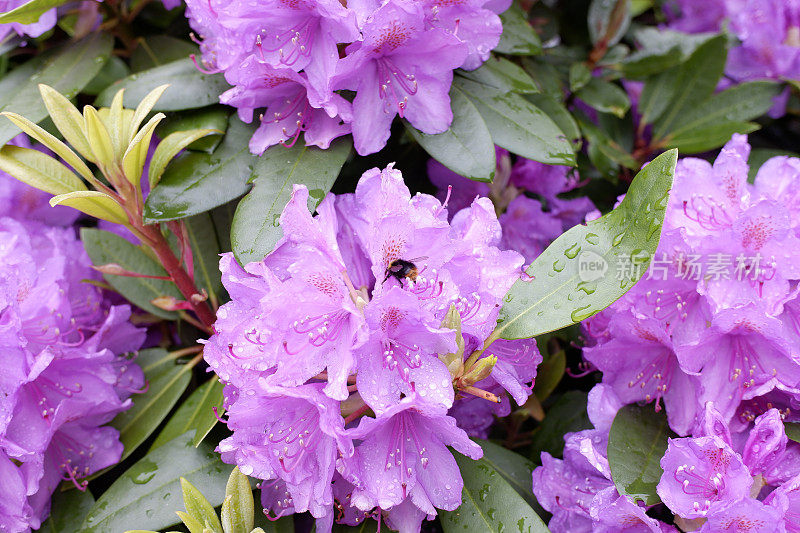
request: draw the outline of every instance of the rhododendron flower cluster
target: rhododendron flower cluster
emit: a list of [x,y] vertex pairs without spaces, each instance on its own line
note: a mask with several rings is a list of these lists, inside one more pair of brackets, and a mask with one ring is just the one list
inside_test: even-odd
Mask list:
[[800,4],[792,0],[709,0],[702,2],[691,0],[676,0],[675,5],[668,12],[673,18],[670,25],[675,29],[691,33],[719,31],[726,22],[730,30],[742,43],[729,51],[726,75],[737,81],[764,79],[800,79]]
[[[753,184],[747,183],[749,147],[745,136],[735,135],[712,164],[692,157],[679,161],[659,247],[646,276],[623,298],[587,322],[584,358],[602,373],[603,388],[624,404],[647,401],[658,411],[665,408],[671,429],[685,438],[672,439],[660,465],[665,469],[658,491],[664,503],[676,516],[686,520],[702,519],[702,531],[728,530],[721,524],[748,523],[753,531],[782,531],[800,525],[790,503],[796,499],[800,464],[800,444],[787,442],[782,421],[795,421],[800,400],[800,333],[797,328],[798,243],[800,160],[783,156],[770,159],[759,170]],[[579,519],[589,531],[603,513],[592,515],[592,506],[586,503],[548,508],[559,517],[555,531],[573,531],[565,525]],[[560,503],[586,493],[577,484],[558,492]],[[533,480],[553,475],[556,466],[545,463]],[[534,484],[534,490],[545,495],[548,486]],[[565,453],[564,464],[576,463]]]
[[360,0],[343,3],[336,0],[287,2],[282,0],[254,3],[243,0],[189,0],[187,14],[193,27],[201,38],[205,68],[222,72],[234,87],[222,95],[220,101],[238,108],[240,119],[251,123],[257,110],[264,109],[259,115],[260,126],[250,142],[250,150],[257,155],[275,143],[294,143],[303,132],[306,144],[327,148],[334,138],[352,132],[357,151],[363,155],[379,151],[386,144],[394,116],[404,117],[416,128],[430,135],[447,131],[452,120],[449,93],[454,68],[474,69],[480,66],[498,42],[503,28],[497,13],[507,8],[510,2],[478,1],[460,2],[393,0]]
[[131,406],[130,394],[145,387],[143,372],[130,358],[130,353],[140,347],[144,339],[144,331],[129,324],[129,306],[108,306],[98,288],[84,281],[97,278],[73,228],[51,227],[31,219],[14,220],[4,214],[0,221],[0,327],[3,358],[0,404],[0,496],[0,530],[11,532],[28,531],[39,526],[49,513],[50,497],[62,480],[69,480],[81,489],[85,490],[84,478],[119,461],[122,451],[118,431],[105,425],[118,413]]
[[279,220],[285,236],[264,260],[241,267],[229,253],[223,256],[220,267],[232,301],[219,309],[214,334],[205,346],[205,358],[226,384],[227,424],[234,434],[219,445],[224,461],[237,464],[244,473],[263,479],[263,505],[278,515],[309,510],[328,531],[336,509],[340,521],[355,524],[369,514],[384,511],[390,526],[406,531],[416,527],[439,509],[454,510],[461,502],[462,481],[448,446],[475,459],[483,453],[448,413],[457,397],[470,394],[491,398],[487,390],[507,391],[519,405],[525,402],[540,358],[534,341],[497,341],[481,354],[470,356],[494,329],[502,297],[520,276],[523,259],[517,252],[499,250],[500,228],[491,201],[480,197],[454,215],[449,224],[446,206],[428,194],[411,196],[397,169],[366,171],[353,194],[326,196],[313,218],[307,210],[308,190],[298,185]]

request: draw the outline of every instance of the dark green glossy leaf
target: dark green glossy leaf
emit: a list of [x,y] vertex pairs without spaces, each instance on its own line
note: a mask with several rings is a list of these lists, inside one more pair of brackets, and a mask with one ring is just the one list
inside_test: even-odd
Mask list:
[[579,62],[571,65],[569,71],[569,84],[570,90],[574,92],[579,90],[587,84],[592,78],[592,73],[585,63]]
[[550,164],[575,165],[575,157],[571,144],[564,134],[544,112],[522,96],[514,93],[503,93],[497,89],[462,78],[454,81],[458,89],[463,91],[476,107],[483,118],[493,137],[494,143],[518,155],[537,161]]
[[85,517],[96,502],[90,491],[68,490],[64,492],[57,490],[52,499],[50,516],[37,531],[44,533],[78,533]]
[[117,533],[129,529],[132,525],[145,529],[157,530],[177,524],[179,520],[175,512],[183,508],[182,494],[179,478],[184,476],[191,484],[202,488],[203,494],[214,507],[220,505],[224,498],[226,482],[233,467],[222,463],[211,445],[202,444],[198,449],[192,445],[190,434],[185,434],[149,453],[119,477],[99,499],[84,522],[82,533]]
[[740,84],[712,96],[706,101],[699,103],[691,108],[674,122],[671,134],[675,136],[707,128],[723,122],[742,122],[751,120],[767,113],[773,105],[773,99],[782,90],[779,84],[768,81],[757,81]]
[[540,54],[542,50],[541,42],[538,35],[528,21],[526,15],[515,2],[509,9],[500,14],[503,30],[499,43],[493,51],[512,55],[531,55]]
[[632,404],[619,409],[610,431],[607,452],[612,478],[620,494],[628,496],[634,501],[642,500],[647,506],[659,503],[660,499],[655,489],[663,472],[660,466],[660,461],[667,449],[668,439],[671,435],[665,411],[655,412],[653,404],[641,406]]
[[592,78],[589,82],[582,87],[575,95],[595,110],[605,113],[611,113],[618,117],[624,117],[630,107],[630,101],[626,92],[621,88],[615,84],[596,78]]
[[669,104],[672,100],[678,90],[677,77],[680,67],[676,66],[648,77],[644,84],[639,101],[638,108],[643,123],[650,124],[659,118],[667,109]]
[[549,355],[538,368],[533,391],[536,397],[540,402],[544,402],[551,395],[562,379],[566,369],[566,356],[564,350],[561,350]]
[[279,145],[271,147],[260,159],[258,175],[252,180],[253,188],[240,202],[234,217],[231,234],[231,238],[234,254],[242,265],[263,259],[271,250],[282,235],[279,218],[292,193],[294,184],[305,184],[309,191],[309,207],[312,212],[331,188],[351,150],[350,138],[337,139],[328,150],[303,146],[299,143],[291,148]]
[[678,123],[686,118],[686,114],[700,103],[706,101],[713,93],[723,72],[727,56],[725,36],[721,35],[709,40],[697,48],[687,61],[677,69],[673,83],[677,88],[672,95],[664,111],[654,124],[654,138],[662,138],[668,133],[672,132]]
[[31,24],[36,23],[45,12],[52,9],[67,3],[70,0],[31,0],[21,5],[1,14],[0,15],[0,24],[18,23],[21,24]]
[[436,135],[424,134],[407,124],[408,129],[420,145],[435,159],[459,175],[479,181],[491,181],[495,171],[495,150],[491,135],[482,117],[473,104],[457,87],[453,86],[450,91],[453,120],[451,127],[447,132]]
[[496,88],[503,92],[534,93],[539,92],[539,89],[531,78],[521,67],[505,58],[492,56],[478,69],[471,71],[459,71],[459,75],[473,81]]
[[228,127],[230,113],[228,109],[221,107],[211,107],[211,108],[196,110],[169,117],[160,124],[156,131],[157,135],[162,139],[175,132],[202,129],[216,129],[223,133],[206,136],[188,146],[189,150],[201,151],[211,153],[218,147]]
[[691,35],[667,29],[644,26],[634,32],[636,42],[640,44],[641,48],[631,54],[620,62],[620,67],[624,76],[628,78],[640,79],[663,71],[679,64],[689,57],[699,46],[715,36],[713,33],[704,33]]
[[734,133],[748,134],[761,128],[757,123],[747,122],[719,122],[669,136],[666,142],[667,148],[677,148],[684,154],[701,153],[724,145]]
[[534,81],[540,92],[559,102],[563,99],[563,89],[566,84],[559,71],[556,67],[551,64],[535,58],[530,58],[526,57],[521,60],[523,68]]
[[[94,265],[118,264],[129,271],[152,276],[166,276],[166,272],[161,265],[140,249],[123,238],[109,232],[88,228],[81,228],[81,239]],[[137,306],[157,316],[167,319],[177,319],[177,313],[166,311],[155,306],[150,302],[154,299],[163,296],[171,296],[177,299],[183,299],[173,283],[166,280],[110,275],[104,275],[107,282],[122,295]]]
[[793,441],[800,443],[800,423],[792,423],[786,422],[784,424],[787,437]]
[[[100,72],[108,59],[112,48],[113,39],[105,33],[96,33],[82,40],[68,45],[53,48],[22,65],[0,79],[0,111],[17,113],[34,122],[42,121],[48,114],[40,95],[38,88],[39,83],[49,85],[69,98],[73,97]],[[0,121],[0,145],[4,144],[21,132],[19,129],[6,118]]]
[[484,450],[483,461],[500,474],[528,504],[538,512],[540,507],[532,491],[531,481],[533,468],[536,466],[532,461],[521,455],[489,441],[474,439]]
[[193,252],[194,270],[194,277],[198,287],[206,289],[212,301],[218,301],[223,289],[219,267],[219,254],[225,251],[221,248],[213,219],[210,213],[203,213],[185,219],[186,231]]
[[133,407],[117,415],[110,425],[120,431],[120,440],[125,448],[121,460],[127,457],[150,436],[166,417],[175,405],[188,386],[191,376],[191,368],[186,365],[178,365],[172,360],[147,371],[144,375],[149,385],[145,393],[134,395]]
[[534,434],[532,448],[532,457],[537,463],[541,461],[541,453],[546,452],[555,457],[561,457],[564,449],[564,437],[566,433],[579,431],[593,427],[586,412],[587,398],[587,392],[573,390],[565,393],[559,397],[547,411],[543,421]]
[[535,281],[519,281],[514,284],[505,299],[505,303],[500,313],[496,334],[506,339],[529,338],[582,321],[613,303],[635,284],[645,272],[660,240],[660,233],[677,160],[677,151],[670,151],[656,158],[638,174],[631,184],[624,200],[616,209],[597,220],[574,227],[554,241],[532,264],[526,271]]
[[593,0],[589,8],[588,23],[590,38],[595,45],[601,44],[609,47],[617,43],[625,33],[630,25],[631,19],[631,0]]
[[147,94],[156,87],[165,84],[171,85],[154,106],[153,111],[172,111],[198,108],[218,103],[220,94],[230,87],[221,74],[210,75],[201,72],[189,58],[185,58],[140,72],[127,77],[108,87],[98,95],[95,104],[99,106],[109,106],[115,94],[121,89],[125,88],[124,105],[128,108],[135,108]]
[[193,54],[199,54],[199,47],[195,44],[191,42],[166,35],[152,35],[142,39],[137,47],[134,51],[131,58],[131,70],[134,72],[140,72],[155,67],[167,64],[177,60],[186,58]]
[[224,204],[246,193],[249,189],[248,181],[256,175],[259,158],[250,154],[248,144],[255,127],[242,123],[235,115],[230,118],[227,132],[221,144],[212,154],[188,153],[179,156],[168,165],[160,182],[151,192],[146,200],[144,214],[145,222],[150,223],[177,219],[205,212]]
[[558,100],[544,93],[539,93],[525,95],[525,98],[546,113],[557,126],[576,147],[580,145],[581,133],[577,123],[573,117],[562,103]]
[[518,531],[522,533],[543,533],[549,531],[535,511],[488,461],[482,459],[475,461],[456,453],[454,454],[464,482],[461,506],[454,511],[440,511],[441,523],[444,533],[460,533],[464,531],[476,532],[499,533],[506,531]]
[[749,170],[748,180],[751,184],[754,182],[760,168],[765,162],[774,157],[786,156],[791,157],[800,157],[800,154],[784,150],[761,148],[752,149],[748,160]]
[[152,450],[187,432],[191,432],[192,441],[194,445],[198,445],[217,422],[212,408],[217,407],[219,415],[222,416],[223,385],[214,377],[197,389],[183,402],[175,413],[169,420],[151,446]]
[[116,56],[111,56],[102,69],[92,81],[83,88],[82,93],[90,95],[96,95],[120,78],[126,77],[130,72],[128,67],[123,60]]

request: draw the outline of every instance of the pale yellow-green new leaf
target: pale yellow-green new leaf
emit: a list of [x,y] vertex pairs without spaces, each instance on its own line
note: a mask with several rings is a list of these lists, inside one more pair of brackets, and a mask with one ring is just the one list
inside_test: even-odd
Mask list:
[[0,169],[17,179],[33,187],[55,195],[78,191],[85,191],[87,188],[80,178],[64,165],[51,157],[37,150],[8,145],[0,149]]
[[184,477],[180,478],[182,488],[184,503],[187,513],[197,520],[198,522],[202,523],[204,527],[212,529],[214,533],[222,533],[222,527],[214,509],[205,497],[189,482]]
[[191,533],[204,533],[205,529],[206,529],[201,522],[189,514],[181,511],[177,511],[176,513],[182,521],[189,531]]
[[119,159],[127,147],[126,143],[128,140],[128,131],[124,119],[123,101],[124,93],[124,89],[120,89],[116,94],[112,101],[109,113],[108,129],[112,144],[115,159]]
[[145,96],[137,107],[130,125],[130,130],[127,138],[132,139],[136,136],[138,128],[163,94],[166,89],[170,87],[169,83],[156,88]]
[[169,135],[160,142],[155,151],[150,163],[149,172],[149,183],[152,188],[159,182],[169,162],[182,150],[197,140],[208,135],[215,134],[222,134],[222,131],[214,129],[196,129],[176,132]]
[[54,89],[44,84],[39,84],[39,90],[45,105],[54,123],[69,144],[81,155],[89,161],[95,162],[94,156],[85,134],[85,122],[83,116],[69,100]]
[[222,522],[224,533],[250,533],[254,526],[254,502],[252,492],[248,478],[236,467],[232,472],[226,485],[226,496],[221,509]]
[[24,117],[15,113],[9,112],[1,113],[26,133],[30,136],[46,146],[58,155],[68,164],[86,179],[91,181],[94,177],[91,171],[81,158],[64,143],[42,128]]
[[146,160],[153,133],[156,127],[166,116],[162,113],[158,113],[141,129],[130,143],[123,157],[123,169],[127,179],[137,187],[140,187],[141,177]]
[[74,208],[96,218],[119,224],[128,224],[129,220],[124,210],[114,199],[103,193],[98,191],[79,191],[59,195],[52,198],[50,201],[50,206],[62,205],[66,205]]
[[95,161],[106,168],[112,168],[115,159],[112,142],[108,131],[99,116],[96,109],[88,105],[84,107],[84,116],[86,137],[89,142],[92,151],[95,157]]

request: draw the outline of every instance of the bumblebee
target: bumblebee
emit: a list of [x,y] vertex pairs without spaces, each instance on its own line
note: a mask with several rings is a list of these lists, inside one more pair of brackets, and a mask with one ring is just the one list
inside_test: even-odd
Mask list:
[[418,258],[411,261],[401,259],[397,259],[391,262],[385,272],[385,278],[383,281],[384,284],[390,277],[396,278],[400,283],[404,279],[408,279],[412,282],[416,280],[419,274],[419,270],[413,261],[417,261],[426,258]]

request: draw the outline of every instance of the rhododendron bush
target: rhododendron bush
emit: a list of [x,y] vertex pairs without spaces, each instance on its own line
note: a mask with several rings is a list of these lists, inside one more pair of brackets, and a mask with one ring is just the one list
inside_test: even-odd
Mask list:
[[130,533],[493,532],[800,532],[800,154],[800,1],[786,0],[0,0],[0,532]]

